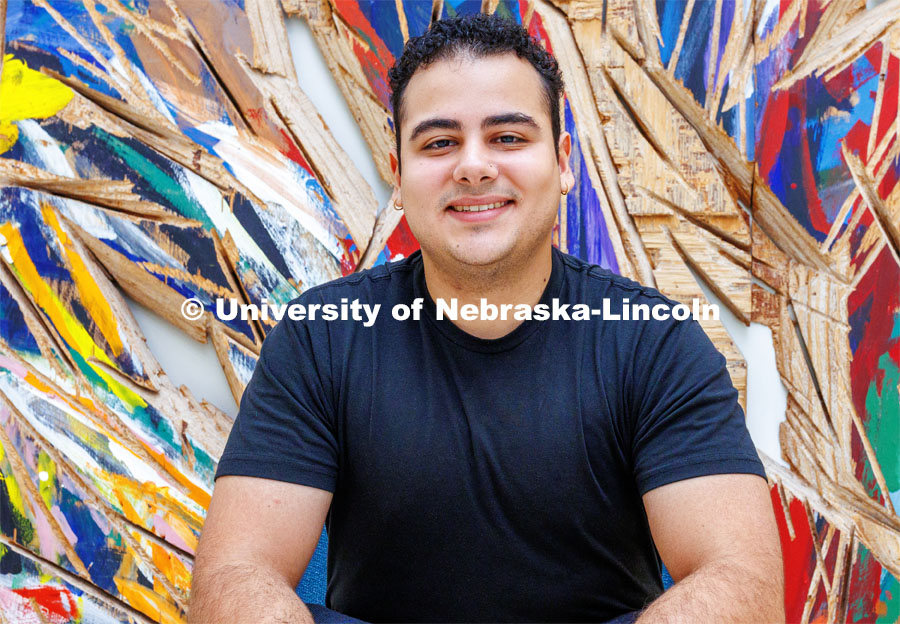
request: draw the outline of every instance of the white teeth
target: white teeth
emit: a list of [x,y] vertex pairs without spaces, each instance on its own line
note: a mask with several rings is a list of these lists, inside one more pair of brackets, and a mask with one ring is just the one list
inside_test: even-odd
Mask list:
[[452,209],[458,212],[477,212],[484,211],[500,207],[508,203],[509,200],[489,204],[465,206],[451,206]]

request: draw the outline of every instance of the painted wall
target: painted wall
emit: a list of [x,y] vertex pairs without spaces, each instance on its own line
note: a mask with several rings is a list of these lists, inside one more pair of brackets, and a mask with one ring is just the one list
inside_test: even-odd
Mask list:
[[703,296],[721,303],[723,319],[703,326],[724,355],[768,470],[786,558],[789,621],[894,621],[899,613],[900,526],[894,509],[900,489],[900,183],[899,99],[900,0],[867,4],[861,0],[680,1],[461,0],[395,2],[303,0],[220,2],[6,0],[0,102],[0,608],[11,621],[179,621],[183,616],[193,553],[211,490],[211,479],[240,395],[272,320],[243,321],[216,315],[215,300],[230,296],[250,304],[287,302],[310,285],[408,254],[416,246],[398,211],[386,210],[387,148],[393,139],[384,74],[408,37],[421,33],[433,17],[480,10],[495,11],[519,21],[559,58],[567,83],[563,122],[573,137],[578,184],[560,203],[555,241],[562,249],[685,300]]

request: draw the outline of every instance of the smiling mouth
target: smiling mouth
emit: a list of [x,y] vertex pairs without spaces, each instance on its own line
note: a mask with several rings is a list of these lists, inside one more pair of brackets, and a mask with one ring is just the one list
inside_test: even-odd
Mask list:
[[507,201],[496,202],[488,204],[464,206],[458,206],[452,205],[448,207],[457,212],[480,212],[495,209],[506,205],[512,202],[512,200],[505,200]]

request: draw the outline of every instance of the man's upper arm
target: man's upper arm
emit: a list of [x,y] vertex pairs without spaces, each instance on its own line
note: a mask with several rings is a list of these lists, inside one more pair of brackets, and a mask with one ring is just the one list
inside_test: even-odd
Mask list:
[[198,551],[197,566],[212,571],[219,565],[229,565],[237,563],[262,567],[276,573],[292,587],[296,586],[302,576],[316,546],[332,499],[332,494],[327,491],[293,483],[242,476],[224,476],[217,479],[215,489],[204,526]]
[[747,474],[716,474],[678,481],[653,489],[644,494],[643,499],[652,535],[663,562],[676,582],[705,566],[725,561],[738,564],[774,580],[780,579],[783,573],[779,537],[766,481],[755,475]]

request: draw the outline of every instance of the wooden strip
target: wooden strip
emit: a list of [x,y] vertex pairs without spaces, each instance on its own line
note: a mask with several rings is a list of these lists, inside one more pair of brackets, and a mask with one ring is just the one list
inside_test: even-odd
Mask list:
[[34,5],[45,10],[63,30],[77,42],[100,66],[104,68],[111,79],[115,82],[116,90],[120,92],[127,101],[134,99],[134,95],[127,80],[120,73],[113,70],[107,58],[103,55],[66,20],[56,9],[51,6],[47,0],[31,0]]
[[897,227],[897,223],[900,219],[900,215],[894,216],[882,200],[874,183],[860,160],[856,155],[849,151],[846,142],[842,142],[842,152],[844,159],[863,198],[869,207],[874,219],[881,231],[890,250],[896,260],[900,265],[900,231]]
[[700,219],[686,209],[642,186],[636,184],[635,188],[639,194],[643,195],[664,206],[689,221],[693,224],[720,238],[735,247],[747,252],[751,251],[751,245],[740,241],[729,233],[712,224]]
[[0,184],[25,188],[61,197],[101,206],[130,215],[157,221],[164,221],[170,225],[192,227],[200,226],[200,222],[180,216],[155,203],[146,201],[132,192],[133,184],[126,180],[118,180],[69,178],[53,174],[27,163],[0,157]]
[[847,215],[852,208],[854,203],[859,197],[859,193],[858,188],[854,188],[845,200],[834,219],[825,240],[820,244],[820,251],[825,254],[830,250],[838,234]]
[[[709,49],[710,51],[707,69],[706,94],[704,106],[710,118],[715,120],[716,116],[716,110],[711,110],[711,106],[715,89],[716,70],[720,62],[718,55],[720,32],[720,26],[723,0],[715,0],[715,5],[711,37]],[[741,9],[736,6],[734,10],[737,12]],[[698,36],[703,33],[697,33]]]
[[821,580],[826,589],[826,593],[830,593],[831,587],[827,577],[827,571],[824,564],[825,554],[818,542],[820,536],[816,528],[812,512],[808,503],[804,503],[803,507],[812,538],[814,552],[816,559],[815,566]]
[[754,57],[758,63],[768,57],[775,48],[780,45],[785,37],[792,31],[797,19],[803,0],[793,0],[788,7],[779,17],[777,22],[772,30],[768,32],[765,38],[761,40],[755,40],[754,45]]
[[404,45],[409,41],[409,31],[408,22],[403,4],[403,0],[395,0],[395,5],[398,17],[399,26],[403,39]]
[[596,190],[605,222],[621,274],[647,285],[655,285],[651,264],[632,218],[628,212],[621,191],[616,181],[616,170],[607,144],[592,85],[591,78],[570,26],[560,12],[543,0],[539,0],[534,6],[554,44],[554,53],[566,77],[569,102],[578,125],[590,182]]
[[388,239],[402,219],[403,215],[403,211],[394,209],[393,204],[389,202],[388,206],[382,209],[377,216],[373,232],[368,245],[365,249],[361,257],[358,265],[360,270],[372,267],[378,256],[384,248]]
[[702,279],[705,284],[726,306],[744,325],[749,326],[750,322],[743,310],[731,299],[719,285],[687,251],[685,248],[673,234],[668,227],[663,226],[663,230],[667,238],[682,260],[689,267]]
[[[0,283],[4,286],[16,303],[23,318],[39,347],[41,354],[52,370],[58,374],[60,379],[68,379],[73,377],[76,367],[71,355],[63,346],[55,328],[48,327],[48,322],[41,310],[36,306],[5,261],[0,261]],[[11,347],[8,352],[9,357],[16,357]],[[4,351],[3,345],[4,341],[0,340],[0,352]]]
[[281,7],[276,0],[244,0],[244,10],[248,20],[253,46],[252,68],[267,74],[275,74],[286,78],[294,76],[294,66],[289,45],[285,45],[288,40],[286,29],[282,15]]
[[142,14],[138,11],[132,11],[127,9],[118,2],[108,2],[103,5],[109,12],[118,16],[131,25],[147,39],[150,43],[165,59],[170,65],[176,69],[193,85],[199,88],[201,84],[201,77],[190,70],[178,56],[172,52],[169,46],[161,41],[159,35],[174,40],[185,46],[190,46],[190,41],[181,31]]
[[[731,32],[727,40],[715,86],[714,107],[713,111],[730,109],[735,103],[745,100],[743,87],[748,72],[742,72],[741,67],[753,59],[752,48],[752,36],[754,32],[754,24],[752,20],[744,18],[742,7],[735,6]],[[722,94],[725,81],[731,73],[729,92],[729,97],[726,103],[722,103]],[[739,130],[742,135],[746,129],[743,124]],[[739,145],[743,145],[746,141],[739,141]],[[751,6],[750,15],[754,12]]]
[[[891,514],[896,512],[890,497],[890,491],[887,484],[875,450],[869,438],[864,425],[852,402],[848,402],[845,406],[846,411],[850,416],[853,424],[861,440],[866,457],[872,469],[873,474],[878,484],[883,496],[885,506]],[[843,377],[838,377],[838,383],[842,386],[845,396],[849,398],[852,394],[847,386],[848,380]]]
[[656,155],[667,167],[690,194],[695,194],[694,189],[684,176],[682,170],[671,158],[654,131],[650,121],[644,118],[639,103],[633,101],[608,72],[605,67],[601,66],[598,73],[603,83],[614,95],[611,100],[617,103],[627,118],[631,121],[638,132],[649,145]]

